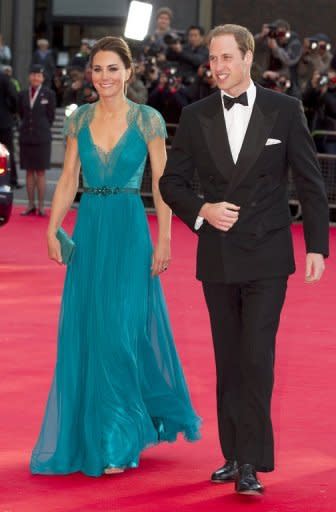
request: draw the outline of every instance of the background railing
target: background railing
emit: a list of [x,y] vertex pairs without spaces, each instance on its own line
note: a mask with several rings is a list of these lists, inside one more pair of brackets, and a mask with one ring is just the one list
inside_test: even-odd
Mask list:
[[[317,157],[319,161],[327,192],[329,207],[335,214],[336,206],[336,154],[317,153]],[[59,108],[56,112],[55,121],[52,128],[52,166],[58,168],[62,167],[64,156],[64,142],[63,135],[64,109]],[[153,203],[151,177],[151,173],[149,161],[147,161],[141,189],[141,193],[146,209],[150,211],[153,210]],[[294,181],[290,172],[289,179],[289,203],[291,210],[294,219],[300,219],[302,212]],[[331,131],[315,130],[312,135],[316,142],[321,141],[336,141],[336,131]],[[176,129],[178,125],[169,123],[167,125],[167,152],[169,152]],[[196,171],[195,173],[192,185],[193,189],[198,195],[202,196],[202,192]],[[16,157],[18,158],[18,140],[17,131],[15,131],[15,135]],[[80,188],[76,199],[79,199],[81,192]]]

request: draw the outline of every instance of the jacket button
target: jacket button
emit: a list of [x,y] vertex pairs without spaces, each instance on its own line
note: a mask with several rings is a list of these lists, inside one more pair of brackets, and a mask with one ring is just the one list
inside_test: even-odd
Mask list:
[[209,175],[209,179],[210,181],[214,181],[214,176],[213,175]]
[[251,202],[250,206],[253,207],[255,207],[257,204],[258,203],[254,201],[252,202]]

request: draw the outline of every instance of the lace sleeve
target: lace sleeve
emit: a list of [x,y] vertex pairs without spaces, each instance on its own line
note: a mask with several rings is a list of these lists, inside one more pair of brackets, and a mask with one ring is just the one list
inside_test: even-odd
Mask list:
[[79,107],[69,116],[65,118],[64,122],[63,133],[64,137],[76,138],[81,128],[82,127],[87,116],[85,114],[87,110],[88,105],[84,105]]
[[158,111],[153,108],[146,105],[141,105],[142,109],[142,115],[141,126],[140,128],[146,142],[147,143],[154,139],[158,137],[165,139],[167,136],[167,134],[165,122],[162,116]]

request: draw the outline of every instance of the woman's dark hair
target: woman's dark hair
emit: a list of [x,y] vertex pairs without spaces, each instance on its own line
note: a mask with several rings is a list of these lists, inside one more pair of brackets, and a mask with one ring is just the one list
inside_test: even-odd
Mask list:
[[111,36],[107,36],[98,40],[92,48],[91,50],[89,63],[92,68],[94,58],[97,53],[101,51],[108,51],[116,53],[122,61],[126,69],[131,69],[131,77],[133,73],[132,57],[130,49],[128,45],[124,39],[120,37]]

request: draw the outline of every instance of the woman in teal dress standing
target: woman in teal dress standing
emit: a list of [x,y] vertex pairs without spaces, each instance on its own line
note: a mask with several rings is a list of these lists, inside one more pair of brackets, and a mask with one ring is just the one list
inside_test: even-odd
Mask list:
[[[84,187],[73,236],[77,248],[67,270],[60,314],[56,368],[39,437],[31,458],[31,471],[36,474],[65,474],[80,471],[93,477],[105,473],[116,473],[138,466],[141,452],[147,447],[163,441],[174,441],[180,432],[189,441],[198,440],[200,420],[193,409],[172,336],[165,304],[158,275],[167,268],[170,260],[170,241],[171,213],[160,196],[158,182],[165,165],[165,124],[160,114],[149,106],[136,104],[126,99],[125,88],[132,72],[130,51],[124,40],[116,37],[106,37],[97,42],[91,53],[92,79],[100,98],[98,103],[80,106],[67,120],[65,130],[68,137],[63,171],[54,195],[48,231],[49,257],[61,264],[60,245],[55,235],[71,205],[77,190],[80,165],[83,173]],[[151,160],[154,201],[158,218],[158,242],[153,250],[144,208],[139,192],[148,152]]]

